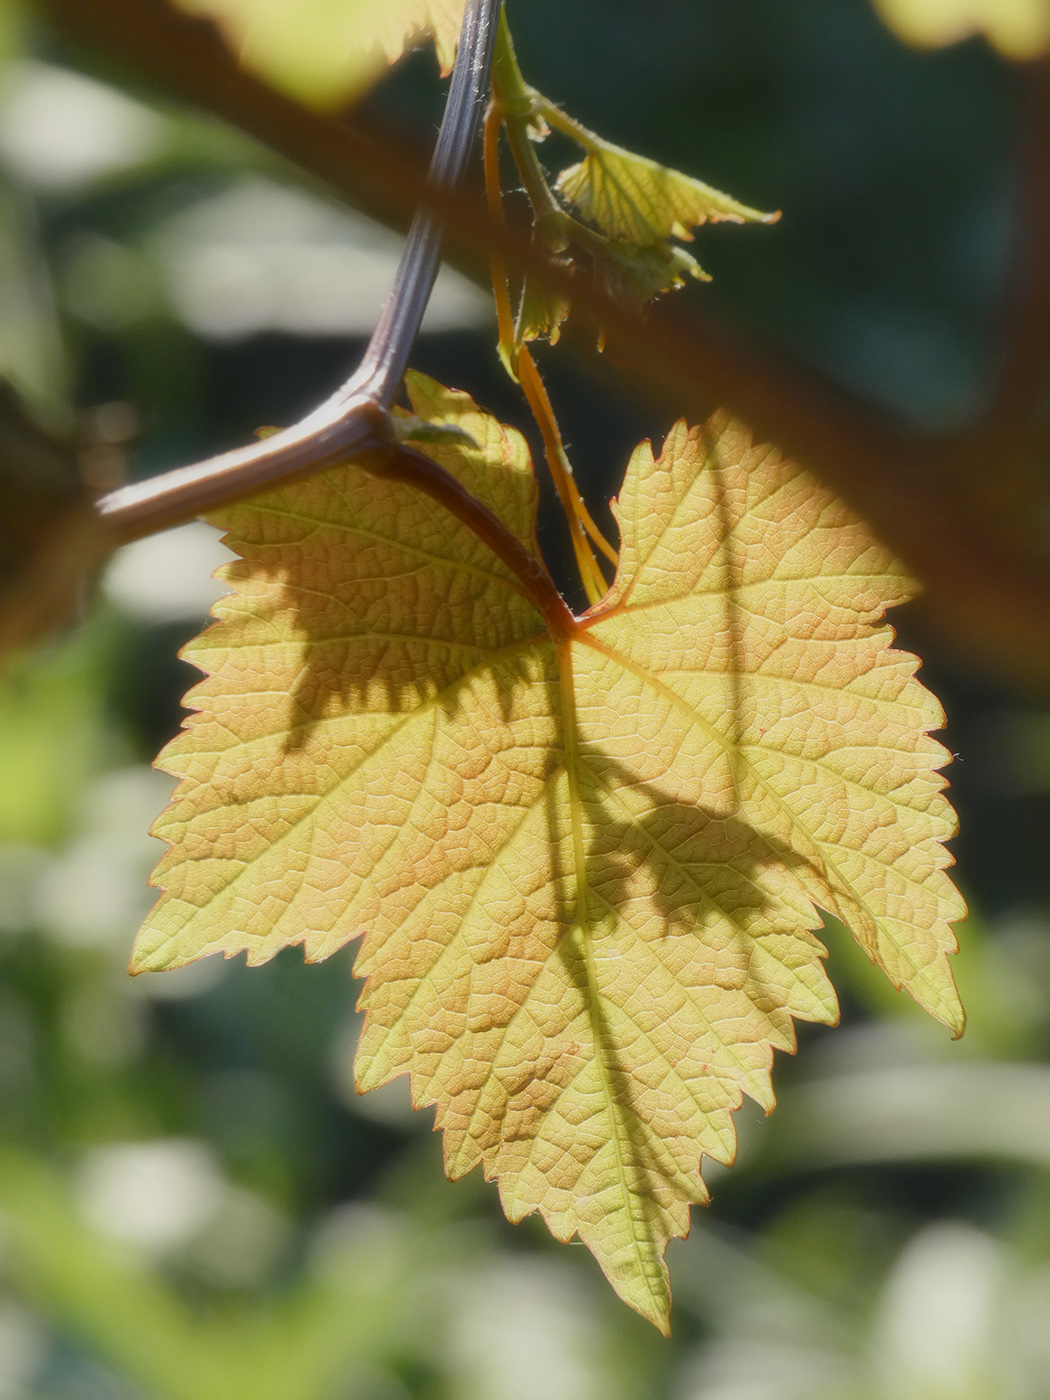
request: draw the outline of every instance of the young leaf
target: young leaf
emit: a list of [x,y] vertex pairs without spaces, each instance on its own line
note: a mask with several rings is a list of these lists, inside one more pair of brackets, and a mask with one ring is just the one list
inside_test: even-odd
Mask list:
[[672,237],[691,241],[693,228],[709,222],[774,222],[778,216],[750,208],[698,180],[594,137],[589,133],[593,147],[582,161],[561,172],[556,188],[574,205],[581,216],[597,225],[608,237],[640,246],[650,246]]
[[[366,978],[356,1080],[362,1092],[410,1070],[414,1102],[436,1104],[450,1177],[482,1164],[514,1221],[538,1209],[559,1240],[580,1235],[628,1303],[666,1331],[669,1305],[664,1245],[688,1229],[689,1204],[706,1200],[700,1156],[728,1163],[735,1153],[732,1113],[745,1093],[770,1109],[772,1050],[794,1048],[793,1017],[834,1022],[836,999],[823,971],[817,905],[839,914],[892,980],[958,1032],[963,1020],[947,961],[962,904],[944,873],[953,821],[936,769],[946,754],[928,734],[943,718],[879,617],[911,592],[907,578],[851,512],[799,468],[721,416],[697,430],[677,425],[656,461],[646,443],[632,457],[617,508],[623,543],[614,587],[566,636],[550,636],[513,574],[477,538],[414,488],[347,465],[218,515],[242,560],[224,570],[236,593],[216,607],[219,620],[184,653],[208,675],[187,698],[196,711],[158,762],[183,780],[155,831],[171,844],[154,877],[166,889],[138,939],[134,970],[169,968],[218,950],[257,963],[295,942],[314,960],[365,934],[354,972]],[[471,439],[426,448],[534,550],[535,486],[524,442],[461,396],[415,376],[410,389],[417,416],[459,426]]]
[[515,337],[518,345],[544,337],[553,345],[560,339],[561,327],[571,312],[571,299],[559,289],[552,289],[533,277],[525,276],[515,327]]
[[[692,241],[694,228],[708,222],[775,222],[780,214],[763,214],[692,177],[632,153],[599,137],[524,81],[504,12],[500,15],[492,68],[493,110],[507,132],[510,147],[550,258],[563,265],[579,257],[593,263],[596,273],[614,295],[641,304],[659,294],[684,285],[687,278],[711,280],[691,255],[671,242],[673,238]],[[550,297],[525,280],[516,325],[516,344],[545,336],[554,344],[571,308],[565,293]],[[561,172],[555,188],[581,218],[570,218],[556,201],[534,148],[554,130],[569,138],[585,152],[583,160]],[[491,204],[498,186],[498,151],[486,136],[486,177]]]
[[305,104],[323,109],[336,107],[359,96],[402,54],[428,36],[432,35],[443,74],[451,71],[463,16],[464,0],[297,0],[294,4],[284,0],[175,0],[179,7],[193,14],[209,16],[218,22],[245,65]]
[[[606,240],[596,263],[603,284],[610,294],[633,304],[642,305],[658,294],[683,286],[688,278],[710,282],[710,277],[688,251],[668,242],[640,247],[623,240]],[[518,344],[544,337],[553,345],[560,339],[561,326],[571,312],[571,301],[565,294],[549,289],[532,277],[525,277],[515,331]],[[586,250],[575,248],[578,257],[586,256]]]
[[[617,147],[586,129],[532,89],[523,89],[536,117],[570,137],[587,151],[582,161],[562,171],[555,188],[583,221],[547,210],[546,227],[552,258],[564,262],[566,255],[590,264],[611,294],[640,306],[655,296],[682,286],[689,279],[712,280],[692,255],[671,240],[693,241],[693,229],[707,222],[775,222],[780,214],[763,214],[689,176]],[[554,344],[571,307],[564,293],[554,299],[525,281],[516,331],[518,343],[545,335]],[[513,145],[519,161],[534,167],[525,188],[547,188],[530,142],[520,140]]]
[[989,41],[1008,57],[1021,60],[1034,58],[1050,50],[1050,3],[1046,0],[875,0],[876,7],[887,24],[908,42],[922,46],[939,46],[956,42],[975,33],[983,33]]

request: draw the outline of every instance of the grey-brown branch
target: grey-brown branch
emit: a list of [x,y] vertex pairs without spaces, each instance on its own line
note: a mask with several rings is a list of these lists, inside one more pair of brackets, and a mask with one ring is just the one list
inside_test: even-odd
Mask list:
[[[371,449],[384,449],[390,440],[387,412],[398,391],[440,266],[442,227],[438,216],[424,207],[413,220],[395,280],[360,367],[334,395],[295,426],[244,447],[111,492],[98,501],[97,510],[115,544],[133,540],[334,465]],[[467,0],[457,57],[443,117],[427,180],[437,192],[448,193],[460,184],[473,147],[488,86],[488,78],[501,0]]]

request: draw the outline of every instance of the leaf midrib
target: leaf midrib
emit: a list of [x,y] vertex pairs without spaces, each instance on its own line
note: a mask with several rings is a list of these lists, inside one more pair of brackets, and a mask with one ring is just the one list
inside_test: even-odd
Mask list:
[[557,658],[562,701],[563,748],[569,793],[577,900],[576,918],[572,927],[580,927],[588,989],[588,1016],[595,1059],[609,1123],[618,1183],[630,1234],[631,1245],[639,1278],[644,1281],[647,1293],[662,1318],[666,1310],[666,1301],[653,1295],[646,1263],[646,1245],[651,1249],[653,1241],[639,1239],[634,1209],[634,1197],[628,1183],[621,1138],[626,1128],[617,1110],[619,1106],[606,1063],[606,1049],[598,1005],[601,998],[594,956],[588,904],[589,887],[583,838],[583,814],[579,783],[579,751],[572,658],[572,641],[558,644]]

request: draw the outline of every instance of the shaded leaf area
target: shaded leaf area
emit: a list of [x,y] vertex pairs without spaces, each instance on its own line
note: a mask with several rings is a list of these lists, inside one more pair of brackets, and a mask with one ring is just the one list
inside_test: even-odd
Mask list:
[[244,64],[277,87],[310,106],[331,109],[360,96],[390,64],[428,36],[432,36],[443,75],[452,69],[464,8],[463,0],[300,0],[295,4],[259,4],[257,0],[176,0],[180,9],[215,19]]
[[[576,237],[567,239],[572,261],[590,267],[598,276],[602,287],[617,300],[641,307],[655,296],[685,286],[688,280],[711,281],[710,277],[688,251],[668,241],[645,245],[634,244],[624,239],[603,238],[600,244],[589,239],[580,241],[578,228]],[[543,337],[555,345],[560,338],[561,328],[572,310],[572,300],[570,296],[540,284],[535,277],[525,276],[516,324],[516,339],[519,344]],[[567,265],[570,260],[559,254],[554,258],[555,264]]]
[[1023,60],[1033,58],[1050,50],[1050,3],[1046,0],[875,0],[876,8],[887,24],[907,42],[923,46],[939,46],[953,43],[976,34],[982,34],[1007,57]]
[[[934,768],[946,755],[927,734],[942,716],[879,620],[885,606],[908,595],[909,583],[860,522],[807,475],[725,419],[698,429],[675,428],[657,460],[645,444],[632,458],[617,511],[624,541],[615,586],[568,639],[552,640],[508,573],[473,536],[413,489],[347,466],[222,513],[228,542],[243,558],[224,574],[236,591],[186,655],[209,676],[187,698],[196,712],[158,762],[183,780],[155,831],[171,845],[154,878],[166,890],[139,937],[134,969],[173,967],[216,950],[260,962],[292,942],[316,960],[364,933],[355,967],[367,1015],[355,1067],[361,1092],[410,1070],[414,1103],[435,1103],[451,1177],[483,1164],[513,1221],[539,1210],[558,1239],[583,1238],[623,1298],[666,1331],[669,1307],[664,1245],[688,1230],[689,1205],[706,1199],[700,1156],[729,1163],[735,1151],[732,1115],[745,1093],[770,1109],[772,1050],[794,1048],[793,1018],[834,1022],[837,1001],[823,971],[817,905],[838,913],[894,981],[956,1030],[962,1018],[947,962],[961,903],[943,872],[953,821]],[[458,425],[476,442],[426,448],[534,548],[535,484],[524,442],[457,394],[414,376],[411,399],[420,419]]]

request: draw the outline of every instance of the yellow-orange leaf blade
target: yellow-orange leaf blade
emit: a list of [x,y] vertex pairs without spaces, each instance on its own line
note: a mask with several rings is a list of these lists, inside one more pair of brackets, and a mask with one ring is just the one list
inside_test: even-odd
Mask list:
[[[219,620],[183,652],[209,676],[186,697],[196,713],[159,760],[180,782],[174,803],[154,829],[172,845],[153,878],[167,890],[138,939],[135,969],[174,966],[211,952],[248,950],[249,962],[261,962],[289,943],[303,941],[309,957],[324,957],[360,930],[350,895],[369,877],[381,848],[397,831],[402,791],[442,707],[464,677],[541,629],[541,621],[517,591],[517,582],[468,529],[443,517],[429,497],[346,466],[214,516],[244,560],[223,571],[236,593],[215,608]],[[480,445],[477,450],[430,449],[523,536],[533,531],[535,484],[524,443],[459,397],[419,384],[415,404],[421,417],[457,423]]]
[[176,0],[181,9],[217,20],[245,65],[307,105],[330,109],[357,97],[379,77],[386,67],[427,36],[433,37],[443,74],[452,68],[464,9],[464,0]]
[[916,658],[892,648],[893,630],[877,626],[885,610],[914,592],[902,569],[843,504],[770,447],[753,447],[747,431],[718,416],[702,429],[675,428],[658,462],[644,445],[631,462],[618,510],[623,536],[615,603],[590,633],[594,643],[613,648],[654,690],[660,686],[690,732],[709,735],[708,750],[726,782],[731,774],[740,816],[796,854],[816,902],[838,914],[888,976],[958,1034],[963,1018],[946,956],[957,947],[948,921],[961,919],[966,909],[943,869],[952,863],[942,844],[956,826],[937,770],[949,756],[928,734],[944,723],[937,700],[915,678]]
[[[860,524],[806,475],[725,422],[673,433],[658,464],[644,448],[634,456],[619,503],[624,545],[615,588],[570,639],[554,643],[503,567],[469,533],[411,488],[346,467],[224,513],[230,542],[245,558],[226,572],[237,593],[187,655],[211,674],[189,697],[199,711],[160,761],[184,779],[157,830],[172,845],[155,878],[167,889],[140,937],[135,967],[163,968],[218,949],[260,961],[292,941],[317,958],[365,932],[354,972],[367,978],[357,1076],[362,1091],[410,1070],[415,1103],[436,1103],[450,1176],[484,1164],[513,1220],[539,1209],[558,1238],[582,1237],[625,1300],[666,1330],[669,1303],[663,1248],[688,1228],[689,1204],[706,1199],[699,1159],[733,1159],[732,1113],[745,1093],[770,1108],[772,1050],[794,1048],[793,1017],[834,1021],[836,1001],[823,972],[815,903],[838,911],[892,975],[952,1025],[960,1022],[945,958],[959,904],[941,869],[951,820],[932,769],[944,754],[925,734],[939,713],[876,621],[885,605],[906,595],[906,582]],[[535,489],[523,443],[465,399],[416,378],[412,398],[419,417],[459,425],[479,444],[427,448],[532,545]]]

